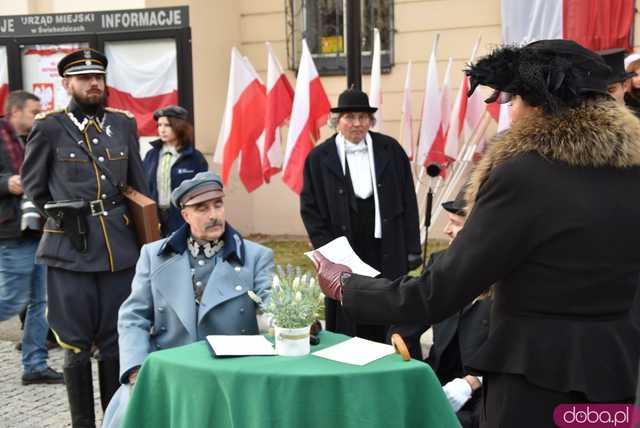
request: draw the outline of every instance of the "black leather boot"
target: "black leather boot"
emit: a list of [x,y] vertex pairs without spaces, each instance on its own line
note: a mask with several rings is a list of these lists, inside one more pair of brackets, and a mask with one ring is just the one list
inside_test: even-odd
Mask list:
[[95,428],[95,419],[91,363],[89,360],[81,364],[63,368],[63,370],[67,391],[73,428]]
[[119,377],[119,357],[106,359],[100,360],[99,359],[98,366],[99,381],[101,402],[103,411],[106,409],[112,397],[119,387],[120,386]]

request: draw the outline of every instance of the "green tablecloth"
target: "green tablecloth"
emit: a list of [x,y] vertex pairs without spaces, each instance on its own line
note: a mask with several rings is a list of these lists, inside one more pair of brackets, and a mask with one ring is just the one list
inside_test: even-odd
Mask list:
[[[149,355],[139,373],[122,426],[126,428],[154,427],[191,428],[325,428],[385,428],[460,427],[435,375],[428,365],[414,360],[405,363],[397,353],[363,366],[357,366],[340,363],[310,355],[302,357],[286,357],[274,356],[225,358],[213,358],[206,343],[202,341],[191,345],[155,352]],[[320,345],[311,347],[313,352],[346,340],[345,336],[322,331]]]

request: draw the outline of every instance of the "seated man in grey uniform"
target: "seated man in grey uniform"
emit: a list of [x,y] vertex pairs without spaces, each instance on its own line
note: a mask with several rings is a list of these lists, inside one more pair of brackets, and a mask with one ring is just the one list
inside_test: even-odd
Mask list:
[[274,266],[273,251],[244,238],[225,221],[223,184],[219,176],[211,172],[203,172],[180,184],[172,193],[172,203],[180,209],[186,224],[167,238],[143,246],[137,265],[130,295],[120,308],[118,320],[120,355],[120,380],[122,385],[106,411],[103,427],[117,427],[126,407],[129,391],[135,382],[138,371],[150,351],[181,346],[205,339],[207,335],[218,334],[228,335],[257,334],[256,304],[247,296],[250,289],[264,300],[269,298]]

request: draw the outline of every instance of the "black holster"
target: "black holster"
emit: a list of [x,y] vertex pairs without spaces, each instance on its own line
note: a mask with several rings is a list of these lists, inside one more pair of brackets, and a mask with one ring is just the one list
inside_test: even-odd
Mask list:
[[44,209],[47,215],[55,220],[62,228],[65,234],[69,239],[73,247],[78,251],[83,253],[87,251],[87,222],[86,218],[87,202],[82,200],[66,200],[64,201],[52,201],[45,204]]

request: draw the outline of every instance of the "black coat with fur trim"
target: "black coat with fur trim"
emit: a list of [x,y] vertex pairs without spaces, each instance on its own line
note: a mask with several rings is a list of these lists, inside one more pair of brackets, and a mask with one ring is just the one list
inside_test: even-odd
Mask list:
[[588,104],[555,117],[536,115],[522,119],[495,141],[472,175],[467,197],[471,207],[465,226],[445,254],[419,278],[375,279],[354,275],[346,281],[343,292],[343,308],[352,318],[364,323],[426,322],[436,323],[455,313],[492,285],[496,284],[488,339],[468,365],[478,373],[506,373],[523,375],[533,384],[556,391],[580,391],[593,401],[617,401],[634,397],[640,353],[640,335],[630,321],[629,310],[638,286],[640,270],[640,202],[636,195],[640,194],[640,123],[628,109],[609,101]]

